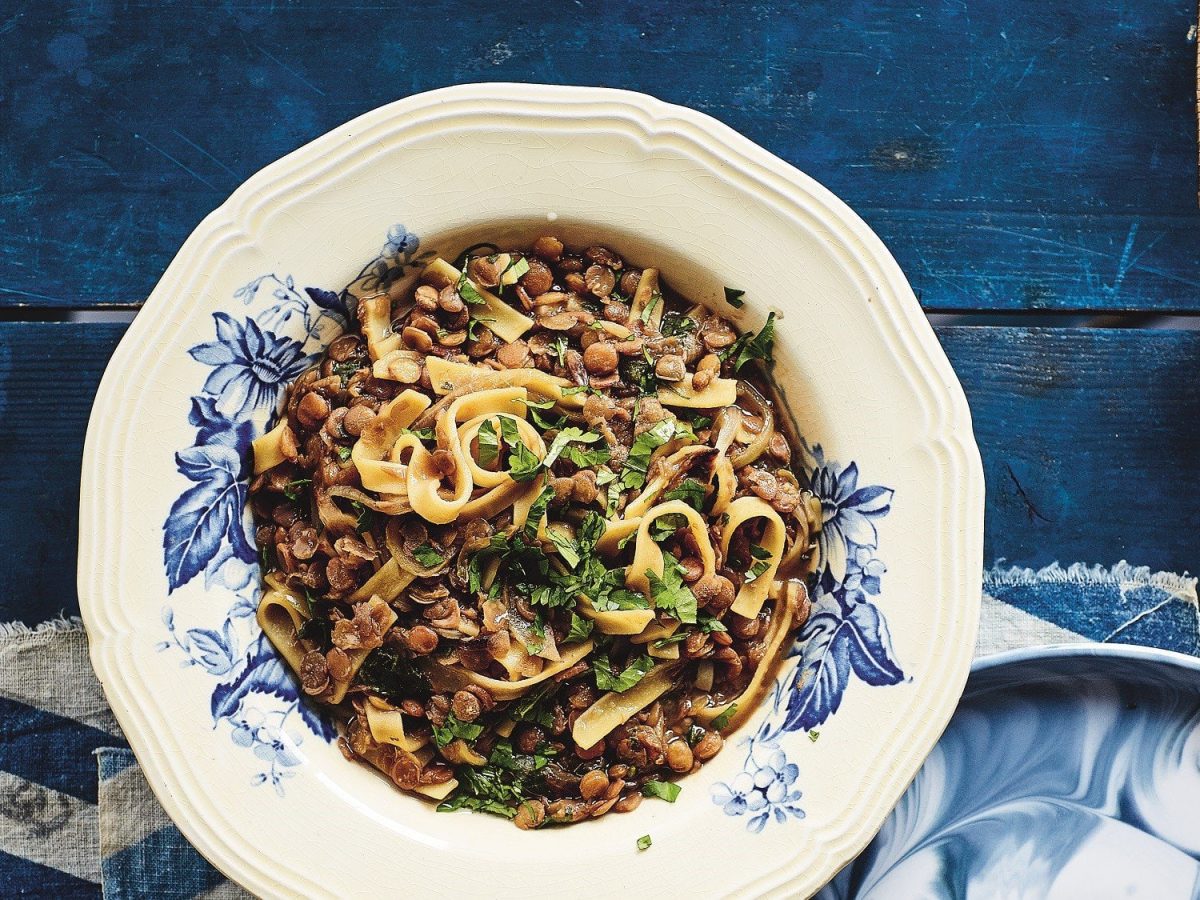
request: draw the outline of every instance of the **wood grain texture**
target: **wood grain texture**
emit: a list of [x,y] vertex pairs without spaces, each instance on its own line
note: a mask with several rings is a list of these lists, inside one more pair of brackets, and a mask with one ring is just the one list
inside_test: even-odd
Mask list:
[[[1200,383],[1192,375],[1200,352],[1200,334],[1193,332],[949,327],[938,332],[968,394],[984,462],[988,490],[985,562],[1039,567],[1054,561],[1112,564],[1122,559],[1157,570],[1200,572],[1196,535],[1200,532],[1200,446],[1195,439],[1200,406]],[[0,504],[0,621],[38,622],[64,611],[76,613],[75,568],[79,470],[88,413],[105,363],[125,327],[121,325],[0,324],[0,485],[5,501]]]
[[[192,227],[247,177],[269,162],[357,114],[416,91],[481,79],[627,86],[711,113],[817,178],[852,204],[891,247],[928,309],[1200,309],[1200,210],[1196,209],[1195,71],[1188,31],[1196,13],[1192,0],[1019,3],[885,0],[689,4],[626,0],[592,5],[519,0],[483,5],[431,0],[420,7],[347,3],[134,4],[92,1],[6,4],[0,24],[0,304],[75,307],[140,304]],[[452,45],[430,39],[430,23],[456,22]]]

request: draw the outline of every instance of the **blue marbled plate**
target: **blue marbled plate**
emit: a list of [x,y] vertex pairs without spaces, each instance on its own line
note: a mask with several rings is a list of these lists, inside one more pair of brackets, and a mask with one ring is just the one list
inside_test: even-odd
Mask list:
[[1200,898],[1200,660],[1167,651],[1109,645],[1079,645],[1014,652],[985,658],[976,664],[961,703],[945,734],[875,840],[818,895],[821,900],[931,898]]

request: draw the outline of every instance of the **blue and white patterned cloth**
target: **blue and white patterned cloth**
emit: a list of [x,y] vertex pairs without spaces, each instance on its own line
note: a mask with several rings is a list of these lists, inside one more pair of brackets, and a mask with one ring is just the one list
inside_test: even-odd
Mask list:
[[[58,621],[33,629],[0,625],[0,721],[4,738],[0,745],[0,896],[136,898],[221,898],[246,896],[191,848],[154,799],[103,698],[87,659],[86,638],[78,621]],[[1134,567],[1123,562],[1111,568],[1053,565],[1037,571],[998,567],[985,574],[983,618],[977,652],[984,654],[1020,647],[1092,640],[1151,645],[1200,656],[1200,619],[1195,578]]]

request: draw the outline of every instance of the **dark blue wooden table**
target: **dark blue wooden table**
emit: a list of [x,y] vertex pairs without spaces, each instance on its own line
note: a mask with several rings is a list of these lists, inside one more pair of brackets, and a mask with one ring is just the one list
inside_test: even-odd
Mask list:
[[1187,329],[1200,307],[1200,213],[1198,209],[1193,0],[1046,2],[850,0],[806,3],[511,2],[473,6],[434,0],[421,5],[285,2],[188,3],[0,2],[0,479],[0,620],[37,621],[76,609],[75,564],[79,467],[86,420],[99,375],[128,322],[192,227],[255,170],[358,113],[414,92],[465,81],[506,80],[609,85],[643,91],[711,113],[823,182],[850,203],[891,247],[930,314],[971,401],[988,481],[987,566],[1130,562],[1155,570],[1196,572],[1199,523],[1200,332]]

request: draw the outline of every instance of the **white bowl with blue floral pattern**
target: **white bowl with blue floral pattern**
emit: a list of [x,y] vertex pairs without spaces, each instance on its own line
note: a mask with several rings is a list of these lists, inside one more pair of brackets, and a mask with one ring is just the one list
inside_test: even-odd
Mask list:
[[[261,896],[397,895],[442,897],[808,895],[862,848],[879,827],[944,729],[964,685],[977,630],[982,562],[983,479],[964,395],[896,262],[866,225],[826,189],[711,118],[634,93],[598,89],[516,85],[469,85],[416,96],[366,114],[253,176],[188,239],[117,350],[102,382],[90,422],[82,480],[79,592],[96,672],[156,794],[189,840],[224,872]],[[778,338],[773,374],[805,445],[797,464],[822,500],[821,564],[811,617],[760,710],[701,772],[684,779],[677,803],[655,802],[575,828],[522,832],[502,820],[468,813],[442,814],[340,757],[331,727],[298,699],[296,687],[254,622],[259,573],[246,509],[248,446],[273,417],[284,388],[346,324],[340,289],[414,271],[433,253],[451,257],[474,240],[527,240],[548,229],[570,243],[604,241],[638,264],[655,260],[673,286],[753,329],[775,310]],[[724,285],[746,290],[744,309],[724,306]]]

